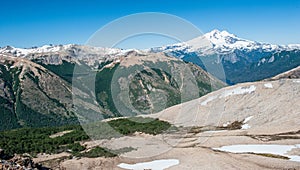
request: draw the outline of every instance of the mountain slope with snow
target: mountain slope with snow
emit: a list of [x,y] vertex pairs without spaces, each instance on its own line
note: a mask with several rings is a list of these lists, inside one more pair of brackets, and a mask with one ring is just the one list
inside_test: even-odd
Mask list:
[[300,65],[300,44],[284,45],[276,45],[247,40],[236,36],[226,31],[214,30],[201,36],[186,42],[149,49],[149,51],[158,52],[164,52],[171,56],[177,57],[185,61],[194,63],[205,69],[215,76],[229,84],[234,84],[243,82],[256,81],[272,77],[283,72],[287,71]]
[[[213,92],[198,99],[171,107],[159,113],[148,116],[168,121],[179,126],[192,127],[217,126],[215,127],[225,126],[236,121],[242,122],[243,125],[249,125],[244,130],[248,132],[248,135],[253,134],[271,134],[291,132],[296,132],[300,130],[298,120],[300,115],[299,108],[299,104],[298,100],[300,99],[299,91],[300,83],[299,79],[292,80],[288,79],[283,80],[267,81],[245,83],[223,88],[217,91]],[[244,129],[242,125],[240,129]]]
[[300,49],[300,45],[296,44],[290,45],[275,45],[266,43],[262,43],[254,41],[252,41],[237,37],[237,36],[226,31],[214,30],[201,36],[186,42],[155,48],[149,50],[156,51],[160,51],[171,52],[175,51],[196,52],[202,55],[209,55],[217,53],[218,54],[226,54],[234,52],[236,50],[242,50],[246,51],[259,50],[266,52],[272,52],[276,51],[287,50]]
[[201,36],[186,42],[169,45],[143,50],[134,50],[130,49],[126,50],[112,48],[94,47],[73,44],[67,45],[45,46],[28,49],[23,49],[11,47],[6,47],[0,48],[0,54],[11,54],[15,56],[24,58],[47,65],[61,65],[64,61],[82,64],[82,62],[97,69],[99,65],[101,65],[118,61],[120,57],[132,52],[136,52],[145,55],[154,52],[162,52],[174,57],[179,58],[187,62],[191,62],[199,66],[221,80],[229,84],[234,84],[239,83],[256,81],[266,79],[294,68],[300,65],[300,44],[284,45],[276,45],[247,40],[225,31],[214,30]]

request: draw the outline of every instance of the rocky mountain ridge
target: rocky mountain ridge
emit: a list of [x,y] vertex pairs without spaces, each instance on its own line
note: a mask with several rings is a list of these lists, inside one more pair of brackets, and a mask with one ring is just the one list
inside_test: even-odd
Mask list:
[[[1,120],[1,130],[23,127],[29,127],[52,126],[90,121],[95,121],[110,117],[121,116],[128,115],[147,114],[159,111],[165,108],[179,103],[183,101],[191,100],[208,93],[213,90],[223,87],[225,84],[204,71],[198,66],[188,63],[183,62],[175,58],[167,56],[162,53],[144,53],[137,51],[128,51],[118,55],[105,53],[104,57],[98,52],[92,53],[84,51],[87,47],[79,47],[69,46],[76,49],[77,53],[71,50],[63,50],[29,54],[25,56],[15,56],[9,53],[0,54],[0,99],[1,113],[3,117]],[[122,81],[126,81],[124,95],[129,97],[125,100],[122,99],[122,95],[119,95],[122,85]],[[127,103],[131,103],[130,107],[125,111],[115,102]],[[92,112],[97,118],[94,117],[85,119],[84,115],[80,115],[80,112],[84,113],[88,113]],[[185,86],[190,84],[194,91],[187,92]],[[89,60],[91,56],[100,60]],[[89,87],[95,85],[95,89]],[[111,85],[115,85],[113,91]],[[80,57],[79,53],[85,54]],[[185,79],[190,77],[191,81]]]

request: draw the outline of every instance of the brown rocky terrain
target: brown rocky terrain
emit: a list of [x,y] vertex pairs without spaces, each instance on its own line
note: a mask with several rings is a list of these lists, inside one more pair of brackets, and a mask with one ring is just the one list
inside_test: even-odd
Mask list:
[[266,80],[272,80],[287,79],[299,79],[300,77],[300,66],[299,66],[295,68],[286,72],[280,74],[276,76],[269,79]]
[[[88,148],[92,148],[98,146],[114,149],[129,147],[135,148],[134,150],[124,153],[115,158],[76,158],[63,160],[60,164],[60,169],[123,169],[118,166],[122,163],[132,164],[159,160],[176,159],[180,164],[169,167],[168,169],[300,169],[300,162],[292,159],[300,155],[298,147],[300,143],[299,114],[299,90],[300,86],[299,79],[281,79],[281,80],[246,83],[224,88],[192,101],[171,107],[157,114],[147,115],[148,116],[168,121],[177,126],[177,130],[164,133],[155,136],[141,133],[136,133],[130,136],[92,141],[87,141],[80,143]],[[239,145],[275,146],[275,151],[278,151],[277,146],[290,146],[294,148],[283,154],[277,154],[248,152],[238,153],[223,151],[216,149],[225,146],[236,146]]]

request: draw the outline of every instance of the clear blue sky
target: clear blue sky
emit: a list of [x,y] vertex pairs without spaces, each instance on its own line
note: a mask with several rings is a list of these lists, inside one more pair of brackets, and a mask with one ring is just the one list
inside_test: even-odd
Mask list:
[[195,0],[191,1],[185,0],[109,0],[105,1],[97,0],[82,0],[84,1],[72,0],[7,0],[1,2],[0,19],[0,46],[11,45],[17,47],[26,47],[39,46],[47,44],[66,44],[71,43],[84,44],[93,33],[104,25],[120,17],[131,14],[143,12],[161,12],[176,15],[185,19],[191,22],[204,32],[210,31],[214,29],[226,30],[243,38],[265,42],[280,44],[300,43],[300,0],[222,0]]

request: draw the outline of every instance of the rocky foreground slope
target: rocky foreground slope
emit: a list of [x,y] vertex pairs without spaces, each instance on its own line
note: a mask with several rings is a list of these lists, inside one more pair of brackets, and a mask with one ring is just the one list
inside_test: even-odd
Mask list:
[[227,87],[209,94],[198,99],[168,108],[159,113],[148,116],[168,121],[177,126],[177,130],[154,136],[141,133],[135,133],[134,135],[111,139],[82,142],[82,145],[92,148],[96,146],[100,146],[112,149],[116,149],[126,147],[131,147],[135,150],[121,154],[121,156],[116,158],[87,158],[66,160],[61,162],[61,168],[72,169],[92,168],[93,169],[127,169],[123,167],[133,167],[154,168],[154,160],[161,161],[176,160],[178,164],[169,165],[169,169],[300,169],[300,152],[299,148],[300,140],[300,126],[299,122],[300,112],[299,108],[300,90],[300,79],[295,79],[291,80],[287,79],[279,79],[281,80],[239,84],[231,87]]
[[273,77],[269,79],[266,80],[272,80],[287,79],[299,79],[300,77],[300,66],[299,66],[295,68],[286,72],[280,74]]
[[[83,131],[90,135],[91,128],[84,127],[79,131],[75,129],[47,130],[43,137],[49,139],[46,141],[63,141],[69,137],[76,137],[76,140],[70,140],[76,142],[71,150],[62,149],[58,154],[47,154],[43,153],[37,154],[33,161],[46,167],[54,169],[159,169],[300,169],[300,160],[299,97],[300,79],[281,79],[277,80],[240,84],[215,91],[197,99],[174,106],[157,113],[143,116],[157,118],[170,122],[173,126],[162,126],[158,124],[149,125],[157,119],[148,119],[150,122],[143,122],[141,118],[128,120],[122,119],[111,120],[110,127],[123,127],[118,129],[101,126],[108,122],[104,121],[94,124],[96,128],[107,135],[117,131],[127,134],[106,138],[100,135],[98,139],[85,135],[85,139],[77,138],[76,134],[83,135]],[[98,152],[107,154],[112,151],[112,158],[97,157]],[[146,133],[160,127],[168,127],[159,133]],[[2,133],[3,137],[13,141],[9,133]],[[21,131],[14,130],[10,132],[18,136],[19,132],[25,132],[26,128]],[[78,148],[83,147],[77,154],[73,152],[74,147]],[[130,131],[136,127],[140,130]],[[4,141],[3,150],[7,146]],[[106,153],[100,148],[106,148]],[[126,130],[127,125],[132,127]],[[57,145],[58,148],[66,146]],[[110,133],[105,133],[106,129]]]
[[266,81],[251,83],[240,84],[233,86],[227,87],[190,102],[175,106],[153,115],[152,116],[168,121],[179,126],[183,126],[187,127],[192,126],[221,126],[225,124],[229,124],[235,121],[241,122],[248,118],[250,119],[247,124],[252,128],[247,129],[248,134],[257,134],[261,133],[265,134],[270,133],[281,133],[300,130],[298,120],[300,117],[299,103],[300,93],[300,83],[299,79],[282,79],[274,81]]

